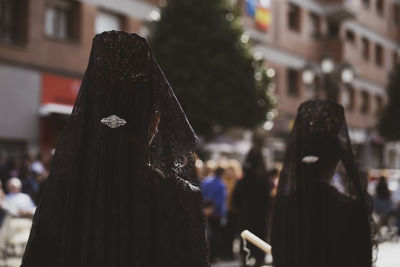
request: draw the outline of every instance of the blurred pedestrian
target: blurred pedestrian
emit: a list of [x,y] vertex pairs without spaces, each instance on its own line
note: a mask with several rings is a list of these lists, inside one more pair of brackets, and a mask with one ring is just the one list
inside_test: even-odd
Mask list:
[[43,174],[46,170],[43,163],[42,158],[42,154],[40,153],[38,153],[35,159],[30,166],[31,171],[36,174]]
[[268,221],[267,226],[267,236],[266,238],[267,242],[270,242],[271,234],[272,221],[273,215],[273,211],[275,204],[275,197],[276,199],[278,180],[279,182],[280,169],[276,168],[274,168],[268,172],[268,176],[270,188],[270,192],[269,196],[270,198],[268,207],[267,218]]
[[34,195],[33,199],[36,204],[38,204],[43,196],[45,191],[45,189],[47,182],[47,178],[49,174],[47,170],[44,170],[46,171],[40,174],[35,174],[35,180],[37,184],[37,188],[38,188]]
[[144,267],[162,266],[167,267],[208,267],[208,251],[206,241],[204,216],[202,210],[202,197],[200,188],[187,181],[194,165],[193,153],[199,142],[168,82],[155,59],[147,41],[138,35],[119,31],[108,31],[94,36],[88,65],[68,124],[57,146],[43,195],[34,217],[30,236],[22,261],[22,267],[125,267],[129,266]]
[[[238,181],[234,190],[232,202],[238,213],[238,223],[239,231],[248,230],[263,240],[266,240],[267,230],[267,224],[268,220],[267,215],[270,197],[269,196],[271,188],[268,179],[268,175],[265,160],[259,147],[253,147],[247,155],[243,165],[243,178]],[[251,245],[249,245],[252,256],[254,256],[256,260],[256,266],[260,266],[264,263],[265,253],[259,249]],[[243,261],[244,262],[246,252],[242,251]]]
[[35,211],[36,207],[32,200],[30,196],[26,194],[21,192],[22,186],[20,179],[14,177],[9,179],[7,183],[8,193],[5,197],[1,204],[2,208],[6,210],[6,212],[14,216],[27,217],[32,217]]
[[2,188],[1,188],[4,192],[6,189],[6,182],[9,177],[8,178],[7,160],[7,156],[4,152],[0,152],[0,181],[2,184]]
[[27,194],[32,198],[34,198],[39,188],[39,186],[36,180],[35,174],[32,170],[31,166],[34,161],[32,157],[29,153],[25,153],[21,156],[20,160],[20,164],[18,174],[20,175],[17,177],[21,180],[22,184],[22,192]]
[[210,261],[213,262],[216,258],[221,256],[222,238],[222,224],[226,219],[226,215],[227,211],[226,206],[226,189],[225,185],[222,180],[222,176],[224,172],[224,168],[219,167],[215,170],[215,174],[204,179],[201,187],[205,203],[207,202],[212,203],[213,210],[212,214],[208,218],[208,226],[210,227],[211,235],[209,242],[210,244]]
[[394,207],[396,215],[396,221],[397,219],[396,225],[397,223],[397,231],[398,239],[400,239],[400,179],[397,181],[398,185],[396,189],[392,194],[392,200]]
[[16,158],[12,157],[7,158],[6,167],[7,176],[4,182],[5,182],[4,187],[5,185],[5,192],[8,193],[7,188],[7,182],[9,178],[15,177],[19,177],[19,162]]
[[5,198],[5,194],[2,188],[2,183],[0,180],[0,228],[1,228],[3,220],[4,219],[6,215],[6,211],[3,207],[3,204],[2,204]]
[[[373,246],[371,226],[372,223],[370,201],[367,191],[367,182],[365,176],[360,176],[354,157],[342,106],[331,101],[308,101],[300,105],[287,147],[284,162],[279,181],[272,230],[272,252],[275,267],[371,267],[373,258],[372,248]],[[339,180],[341,185],[339,189],[331,182],[337,172],[336,186]]]
[[205,163],[204,171],[203,176],[203,180],[207,178],[209,178],[213,176],[214,175],[217,168],[218,167],[216,161],[214,160],[207,160]]
[[280,174],[280,170],[278,168],[274,168],[268,172],[269,181],[271,188],[270,196],[274,198],[275,198],[276,194],[277,194],[277,187],[279,179]]
[[379,181],[376,186],[375,195],[373,198],[373,204],[375,213],[379,216],[378,228],[379,227],[383,225],[386,225],[386,222],[390,213],[394,211],[394,207],[391,196],[391,193],[388,186],[386,177],[382,176],[379,179]]
[[226,199],[227,214],[226,219],[226,223],[223,227],[223,234],[222,257],[227,260],[231,260],[234,258],[233,247],[233,242],[235,238],[237,231],[237,212],[232,203],[233,192],[237,182],[242,176],[242,171],[241,167],[240,162],[235,159],[229,159],[224,161],[224,165],[225,171],[222,177],[222,179],[225,185],[227,194]]
[[194,185],[199,186],[201,185],[202,173],[203,163],[201,159],[199,158],[197,154],[194,154],[194,169],[193,167],[192,172],[189,176],[189,177],[188,181],[192,183]]

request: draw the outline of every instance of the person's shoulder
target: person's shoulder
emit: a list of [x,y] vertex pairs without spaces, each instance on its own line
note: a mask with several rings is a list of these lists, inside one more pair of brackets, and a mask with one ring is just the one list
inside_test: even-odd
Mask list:
[[19,193],[15,196],[20,199],[27,200],[31,200],[31,198],[28,194],[20,192],[21,193]]
[[4,197],[3,201],[7,202],[8,201],[12,198],[12,195],[10,194],[6,194]]
[[209,183],[209,182],[213,181],[215,177],[213,176],[208,176],[204,178],[203,182]]
[[147,168],[150,175],[153,176],[159,177],[165,179],[165,176],[162,171],[158,169],[151,165],[147,165]]
[[203,199],[202,191],[201,190],[199,186],[195,185],[184,179],[176,175],[175,180],[176,189],[182,204],[189,209],[195,208],[196,207],[202,203]]
[[163,172],[160,170],[156,168],[151,165],[147,165],[148,174],[150,179],[150,181],[155,188],[159,190],[160,189],[161,189],[166,180],[166,178]]
[[221,187],[225,188],[226,186],[226,185],[222,179],[218,179],[217,178],[219,187]]
[[201,192],[201,191],[200,187],[190,182],[189,181],[178,176],[176,176],[175,179],[176,179],[178,184],[180,184],[181,187],[186,189],[187,191],[194,192]]
[[170,175],[166,176],[162,171],[149,165],[148,168],[151,179],[158,185],[163,184],[169,187],[173,187],[177,188],[178,191],[187,192],[200,192],[201,194],[201,190],[198,185],[193,184],[185,179],[182,178],[177,175]]
[[202,182],[202,186],[208,185],[209,184],[213,182],[214,181],[214,177],[212,176],[207,176],[209,177],[205,177]]

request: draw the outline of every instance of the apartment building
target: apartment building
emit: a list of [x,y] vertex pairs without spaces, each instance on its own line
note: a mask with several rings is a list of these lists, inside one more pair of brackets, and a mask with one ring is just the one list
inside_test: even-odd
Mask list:
[[118,0],[82,0],[78,1],[62,0],[0,0],[0,150],[16,155],[25,150],[48,150],[53,148],[59,137],[74,103],[87,64],[93,36],[105,30],[120,29],[147,35],[146,23],[153,14],[156,7],[154,1]]
[[[386,101],[386,87],[389,74],[397,59],[400,46],[400,1],[396,0],[244,0],[238,2],[244,13],[243,20],[255,51],[265,59],[274,70],[274,89],[278,99],[279,116],[275,120],[270,136],[270,145],[275,151],[276,160],[282,159],[283,141],[290,131],[299,104],[312,96],[309,91],[321,87],[316,76],[312,85],[306,85],[302,79],[307,65],[319,66],[323,59],[328,56],[338,69],[344,66],[350,66],[355,73],[349,84],[340,83],[337,101],[344,105],[351,138],[361,164],[365,169],[385,167],[400,168],[400,155],[399,144],[386,144],[376,131],[376,126],[379,116]],[[340,75],[331,77],[340,80]]]
[[[242,19],[251,43],[257,56],[262,56],[274,70],[270,73],[274,80],[271,86],[278,98],[278,115],[269,134],[269,147],[276,161],[281,161],[283,154],[285,141],[290,131],[299,104],[313,96],[312,91],[322,87],[316,77],[312,85],[304,85],[303,78],[306,66],[319,66],[322,59],[328,55],[337,67],[345,65],[351,66],[355,74],[350,84],[341,84],[337,101],[344,105],[352,139],[359,158],[364,167],[400,167],[400,145],[395,143],[385,144],[375,129],[380,112],[387,100],[385,88],[400,47],[400,0],[232,0],[243,10]],[[88,59],[92,38],[95,34],[105,30],[120,29],[144,35],[148,33],[146,22],[150,19],[156,19],[159,14],[155,11],[160,0],[0,0],[0,151],[17,154],[25,150],[47,150],[53,148],[59,137],[74,103]]]

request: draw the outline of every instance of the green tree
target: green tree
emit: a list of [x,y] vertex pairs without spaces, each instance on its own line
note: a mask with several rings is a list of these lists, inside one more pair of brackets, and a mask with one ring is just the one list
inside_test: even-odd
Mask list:
[[253,128],[266,120],[266,114],[272,107],[272,101],[267,89],[268,85],[268,80],[263,63],[254,59],[248,43],[248,36],[244,32],[240,22],[238,10],[230,4],[224,0],[168,0],[167,4],[162,8],[160,20],[152,26],[150,39],[150,43],[159,62],[182,104],[196,132],[206,137],[210,137],[218,129],[233,127]]
[[386,139],[390,141],[395,141],[400,140],[400,62],[398,62],[389,77],[389,83],[387,89],[388,98],[388,102],[382,114],[378,127],[379,133]]

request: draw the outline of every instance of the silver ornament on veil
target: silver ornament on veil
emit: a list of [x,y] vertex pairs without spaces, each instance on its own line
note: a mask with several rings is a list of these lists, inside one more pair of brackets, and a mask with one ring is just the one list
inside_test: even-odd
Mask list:
[[319,159],[319,157],[311,155],[307,156],[306,156],[301,160],[305,163],[308,163],[309,164],[317,162]]
[[121,118],[116,115],[112,115],[101,119],[101,123],[106,125],[111,128],[117,128],[123,126],[127,123],[124,119]]

